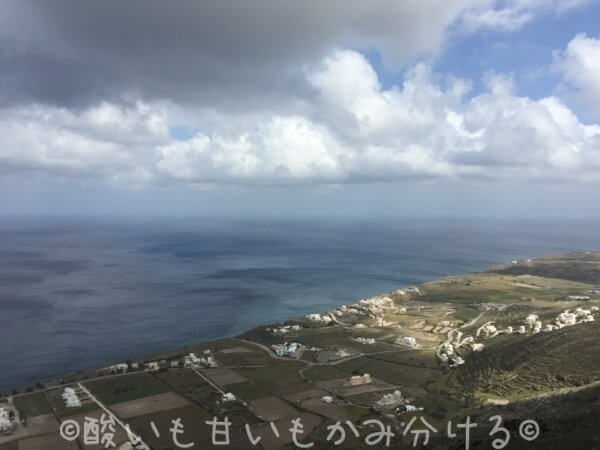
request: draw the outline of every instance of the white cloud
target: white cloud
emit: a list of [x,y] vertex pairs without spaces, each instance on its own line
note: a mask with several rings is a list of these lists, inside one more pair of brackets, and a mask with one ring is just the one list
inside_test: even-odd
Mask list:
[[[0,161],[2,165],[25,170],[38,170],[63,176],[97,176],[128,185],[175,183],[194,185],[271,185],[313,183],[331,184],[365,182],[387,182],[418,178],[466,178],[541,180],[600,180],[600,125],[583,125],[574,113],[555,96],[537,100],[518,95],[513,80],[504,74],[487,76],[485,92],[472,98],[464,97],[470,88],[470,81],[435,75],[427,64],[419,64],[406,71],[401,85],[384,89],[368,61],[358,52],[337,49],[319,64],[306,68],[306,77],[314,92],[300,113],[273,111],[254,111],[250,116],[234,115],[213,109],[200,111],[191,126],[203,130],[188,141],[176,141],[168,133],[173,106],[137,103],[121,106],[105,102],[80,112],[36,105],[0,112]],[[205,126],[219,122],[219,127]]]
[[242,184],[271,184],[305,182],[309,180],[318,180],[326,182],[336,182],[343,174],[340,170],[340,159],[348,156],[325,128],[317,125],[302,117],[283,117],[275,116],[271,118],[265,117],[255,132],[231,136],[216,135],[211,138],[199,132],[192,140],[181,142],[173,142],[158,149],[157,170],[175,180],[182,180],[196,184],[217,183]]
[[60,108],[36,105],[0,110],[0,128],[2,132],[0,139],[0,167],[10,167],[14,170],[49,172],[56,175],[74,177],[101,177],[121,183],[134,185],[151,181],[152,177],[151,157],[153,147],[168,140],[168,129],[165,117],[159,109],[140,103],[125,107],[105,102],[80,112]]
[[575,38],[571,40],[564,51],[555,53],[555,67],[562,72],[566,81],[580,90],[583,98],[595,107],[600,103],[600,39],[591,38],[583,34],[578,34]]
[[462,24],[467,30],[472,32],[482,28],[487,28],[505,31],[513,31],[518,30],[541,14],[547,12],[552,12],[556,14],[561,14],[567,11],[584,5],[589,3],[594,0],[490,0],[480,2],[480,4],[466,10],[461,19]]

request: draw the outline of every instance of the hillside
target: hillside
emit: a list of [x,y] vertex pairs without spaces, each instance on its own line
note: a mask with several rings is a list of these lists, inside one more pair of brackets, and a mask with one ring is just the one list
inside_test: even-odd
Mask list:
[[596,252],[578,252],[562,255],[550,256],[527,261],[520,261],[515,264],[507,264],[492,268],[488,272],[509,275],[531,275],[550,278],[555,278],[594,284],[600,282],[600,253]]
[[510,398],[520,398],[552,391],[558,389],[582,386],[600,380],[600,322],[592,322],[545,333],[521,337],[512,336],[496,340],[486,351],[472,355],[469,359],[469,363],[459,368],[455,375],[460,384],[476,395],[488,394],[495,396]]

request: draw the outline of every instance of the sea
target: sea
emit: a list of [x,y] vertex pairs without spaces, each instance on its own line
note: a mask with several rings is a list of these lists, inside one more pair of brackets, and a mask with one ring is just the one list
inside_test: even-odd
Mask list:
[[600,223],[591,221],[539,220],[479,220],[427,218],[319,219],[208,219],[41,217],[0,217],[0,393],[30,385],[42,380],[86,368],[98,367],[197,342],[236,335],[255,326],[328,309],[374,295],[450,274],[481,271],[501,262],[572,251],[600,250]]

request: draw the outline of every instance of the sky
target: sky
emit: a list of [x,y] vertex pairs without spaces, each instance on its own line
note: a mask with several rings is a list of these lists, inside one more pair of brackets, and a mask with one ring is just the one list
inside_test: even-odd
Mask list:
[[5,0],[0,7],[0,214],[173,215],[200,216],[561,217],[600,218],[599,195],[600,179],[600,0],[382,0],[278,1],[104,1],[100,2]]

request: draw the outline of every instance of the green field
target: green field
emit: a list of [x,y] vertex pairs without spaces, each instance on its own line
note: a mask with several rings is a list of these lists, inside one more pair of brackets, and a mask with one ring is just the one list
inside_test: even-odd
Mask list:
[[85,385],[99,400],[107,404],[113,404],[167,392],[170,390],[168,386],[151,375],[147,374],[135,374],[131,375],[113,377],[86,382]]
[[325,366],[316,366],[306,370],[304,374],[307,379],[314,382],[330,380],[344,378],[349,378],[351,374],[347,371],[341,369],[335,365],[327,365]]
[[22,417],[32,417],[44,414],[51,414],[53,411],[44,393],[39,392],[31,394],[23,395],[14,398],[14,403],[19,412]]
[[229,385],[228,389],[245,400],[253,400],[274,395],[279,396],[311,389],[311,386],[306,384],[299,375],[298,371],[305,366],[303,364],[290,362],[291,363],[281,363],[263,368],[245,368],[235,369],[235,371],[250,381]]

